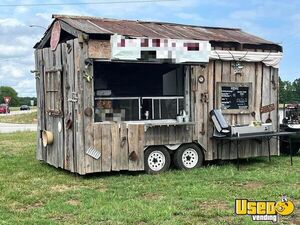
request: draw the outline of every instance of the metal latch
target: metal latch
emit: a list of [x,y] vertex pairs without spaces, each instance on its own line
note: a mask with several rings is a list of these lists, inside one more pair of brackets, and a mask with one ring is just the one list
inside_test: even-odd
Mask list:
[[76,92],[72,92],[72,98],[67,100],[69,101],[67,102],[73,102],[74,103],[78,102],[78,96]]

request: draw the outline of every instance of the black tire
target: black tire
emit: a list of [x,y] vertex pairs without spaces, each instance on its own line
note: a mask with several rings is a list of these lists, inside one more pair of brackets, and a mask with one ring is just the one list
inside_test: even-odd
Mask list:
[[145,151],[144,158],[144,162],[145,172],[149,174],[158,174],[166,171],[169,169],[171,160],[170,155],[168,151],[165,147],[161,146],[154,146],[147,148]]
[[[179,169],[181,169],[185,170],[197,168],[202,166],[203,164],[204,158],[202,150],[195,144],[191,143],[187,144],[184,144],[179,147],[175,152],[173,158],[174,165]],[[185,154],[187,156],[182,156]],[[194,158],[194,162],[193,160]]]

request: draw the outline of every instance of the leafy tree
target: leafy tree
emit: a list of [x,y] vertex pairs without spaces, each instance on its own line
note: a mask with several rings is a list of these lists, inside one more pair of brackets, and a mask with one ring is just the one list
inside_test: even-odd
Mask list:
[[288,81],[284,81],[279,78],[279,102],[282,103],[300,103],[300,79],[297,79],[292,82]]
[[37,102],[37,98],[35,97],[19,97],[20,106],[21,105],[27,105],[31,106],[31,100],[35,101],[34,102],[34,104],[35,106]]
[[6,96],[10,96],[11,98],[11,100],[9,104],[11,106],[19,106],[19,100],[17,92],[11,87],[7,86],[1,86],[0,89],[0,103],[4,103],[4,101],[3,97]]
[[294,79],[293,85],[293,89],[294,97],[297,103],[300,103],[300,78],[299,78],[295,80]]

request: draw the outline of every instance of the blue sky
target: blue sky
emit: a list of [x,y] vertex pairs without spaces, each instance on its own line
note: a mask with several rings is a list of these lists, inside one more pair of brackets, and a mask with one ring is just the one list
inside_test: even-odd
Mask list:
[[[271,41],[282,44],[284,52],[284,56],[280,68],[280,74],[283,79],[292,81],[300,76],[299,60],[297,54],[300,50],[300,1],[294,0],[287,0],[283,1],[275,0],[250,0],[246,1],[238,0],[181,0],[172,2],[140,3],[122,3],[114,4],[51,6],[34,7],[30,6],[6,7],[0,6],[0,86],[7,85],[14,87],[18,92],[20,96],[35,96],[35,83],[34,76],[29,72],[34,68],[33,51],[32,47],[43,35],[44,29],[36,27],[32,28],[28,26],[33,24],[46,27],[51,23],[51,14],[66,14],[95,16],[111,18],[160,21],[200,25],[206,26],[231,27],[241,28],[245,31],[264,38]],[[26,1],[2,0],[0,5],[11,4],[28,4],[41,3],[41,1],[31,0]],[[116,0],[79,0],[58,1],[50,0],[46,3],[81,2],[108,2]]]

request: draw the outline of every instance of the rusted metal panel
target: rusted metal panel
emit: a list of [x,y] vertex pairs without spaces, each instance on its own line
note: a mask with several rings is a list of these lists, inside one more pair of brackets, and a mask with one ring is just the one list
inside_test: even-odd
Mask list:
[[119,20],[90,17],[64,16],[53,16],[57,19],[62,20],[77,29],[88,34],[106,34],[110,35],[116,33],[122,35],[136,37],[154,37],[161,38],[184,39],[191,39],[212,41],[225,42],[235,42],[247,44],[276,44],[271,42],[247,33],[239,29],[231,28],[213,27],[197,26],[177,24],[172,23],[154,22]]

